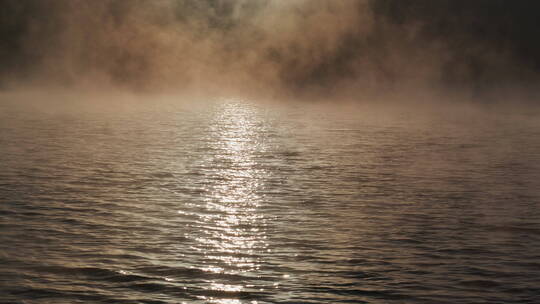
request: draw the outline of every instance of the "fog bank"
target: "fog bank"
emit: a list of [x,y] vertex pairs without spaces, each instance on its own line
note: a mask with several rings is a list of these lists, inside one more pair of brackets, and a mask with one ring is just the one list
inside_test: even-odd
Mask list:
[[274,1],[268,0],[31,0],[2,0],[0,24],[2,43],[0,50],[0,82],[3,88],[70,88],[104,91],[118,89],[141,93],[164,93],[232,95],[318,99],[373,100],[379,98],[414,99],[456,99],[499,100],[514,99],[534,101],[538,96],[540,46],[537,41],[539,5],[536,1],[482,0],[473,1],[453,0],[309,0]]

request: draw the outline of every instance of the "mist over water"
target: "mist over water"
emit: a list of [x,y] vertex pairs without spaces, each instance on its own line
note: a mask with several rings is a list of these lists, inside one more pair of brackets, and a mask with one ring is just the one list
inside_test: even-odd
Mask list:
[[469,1],[387,0],[304,0],[282,1],[256,0],[158,0],[106,0],[98,1],[76,0],[1,0],[2,16],[0,23],[0,35],[3,41],[0,53],[0,80],[5,88],[37,87],[90,88],[101,91],[120,89],[140,92],[205,93],[217,97],[233,95],[245,97],[273,98],[292,97],[299,99],[367,99],[391,92],[406,100],[422,92],[442,96],[455,95],[468,100],[488,102],[517,98],[533,102],[538,98],[539,52],[536,1],[477,0],[473,4]]
[[540,205],[540,137],[538,12],[538,1],[475,0],[234,0],[0,0],[0,303],[540,303]]

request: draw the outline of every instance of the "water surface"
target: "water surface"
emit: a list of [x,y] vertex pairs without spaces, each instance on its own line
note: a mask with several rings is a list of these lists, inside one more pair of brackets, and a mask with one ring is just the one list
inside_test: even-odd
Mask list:
[[435,303],[540,303],[540,123],[536,115],[457,114],[438,112],[414,115],[414,111],[350,111],[304,105],[266,106],[231,100],[204,105],[142,106],[119,110],[80,108],[19,107],[9,103],[0,105],[0,303]]

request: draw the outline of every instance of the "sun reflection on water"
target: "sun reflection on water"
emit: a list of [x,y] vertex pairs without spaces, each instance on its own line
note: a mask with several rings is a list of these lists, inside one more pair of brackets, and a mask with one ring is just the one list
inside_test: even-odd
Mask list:
[[[241,273],[245,274],[258,270],[260,266],[260,257],[267,248],[267,243],[264,229],[266,219],[258,210],[262,202],[262,198],[258,190],[263,184],[264,170],[257,167],[257,154],[266,150],[263,135],[259,128],[261,124],[255,109],[246,104],[235,102],[227,102],[221,105],[222,109],[212,122],[211,133],[213,146],[211,150],[215,152],[210,155],[208,161],[209,178],[208,185],[208,191],[209,195],[205,197],[204,206],[204,215],[201,219],[199,227],[202,231],[197,241],[205,258],[206,264],[203,270],[215,273],[226,273],[230,274]],[[235,294],[243,291],[248,287],[238,282],[231,283],[224,280],[212,280],[207,287],[208,291],[216,291]],[[228,296],[226,298],[214,297],[207,297],[203,300],[213,303],[222,303],[226,304],[243,303],[239,300]]]

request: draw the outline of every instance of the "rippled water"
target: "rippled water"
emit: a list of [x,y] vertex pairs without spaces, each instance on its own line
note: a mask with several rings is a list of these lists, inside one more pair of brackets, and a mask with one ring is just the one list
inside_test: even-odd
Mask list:
[[540,297],[540,123],[537,116],[476,115],[436,112],[418,117],[411,111],[394,113],[332,110],[302,105],[271,107],[235,101],[224,101],[201,106],[143,106],[120,110],[24,108],[6,104],[0,106],[0,303],[456,303],[539,303]]

